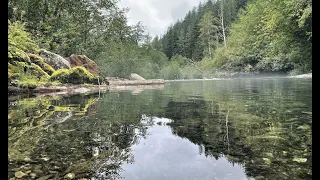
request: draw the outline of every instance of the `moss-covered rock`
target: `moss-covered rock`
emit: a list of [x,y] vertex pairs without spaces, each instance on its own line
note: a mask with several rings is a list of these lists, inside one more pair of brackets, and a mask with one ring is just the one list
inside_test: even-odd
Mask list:
[[47,83],[50,77],[45,71],[43,71],[41,67],[33,63],[29,64],[25,62],[14,61],[13,63],[8,63],[8,81],[12,84],[18,85],[21,87],[34,88],[39,85]]
[[45,71],[47,74],[52,75],[55,71],[55,69],[51,66],[48,64],[44,62],[43,58],[35,54],[29,54],[30,61],[33,63],[34,63],[42,68],[44,72]]
[[40,55],[46,63],[53,67],[53,68],[57,70],[60,69],[70,69],[70,63],[65,59],[59,55],[51,52],[44,49],[41,49],[40,51]]
[[36,64],[32,63],[31,66],[31,73],[39,78],[39,81],[41,77],[45,77],[45,78],[49,79],[50,77],[41,67]]
[[99,76],[100,72],[100,71],[96,63],[92,60],[86,56],[84,55],[78,55],[72,54],[68,59],[68,60],[70,63],[71,67],[82,66],[86,68],[89,72],[95,76]]
[[56,80],[64,83],[68,83],[69,70],[67,69],[61,69],[57,70],[52,74],[50,79],[52,80]]
[[94,84],[98,84],[98,82],[97,77],[96,77],[89,72],[88,70],[81,66],[77,66],[70,69],[71,70],[64,69],[60,69],[54,72],[51,77],[50,79],[53,80],[57,80],[63,83],[82,84],[87,83]]

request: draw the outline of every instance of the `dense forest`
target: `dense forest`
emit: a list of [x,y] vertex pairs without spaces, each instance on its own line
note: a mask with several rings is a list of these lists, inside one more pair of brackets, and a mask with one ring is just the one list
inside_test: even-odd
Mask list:
[[[130,10],[118,8],[117,0],[98,0],[71,1],[57,0],[53,1],[43,0],[39,1],[31,0],[26,1],[16,0],[8,0],[8,81],[15,80],[19,83],[28,78],[21,76],[22,67],[29,67],[35,71],[39,67],[44,70],[37,72],[52,80],[59,80],[59,78],[51,78],[52,74],[65,75],[67,72],[51,68],[38,57],[41,48],[68,58],[74,54],[85,55],[96,63],[101,73],[100,76],[112,76],[125,77],[132,73],[137,73],[146,78],[182,79],[189,78],[207,78],[219,76],[219,72],[243,72],[247,73],[266,72],[283,72],[293,74],[306,73],[312,71],[312,0],[229,0],[209,1],[200,4],[188,12],[184,18],[172,24],[162,36],[151,37],[142,21],[134,25],[128,25],[126,13]],[[89,74],[87,83],[93,81],[94,77]],[[83,71],[78,68],[72,71]],[[26,61],[30,64],[21,64]]]
[[201,4],[188,13],[184,19],[170,26],[162,38],[155,38],[152,43],[155,44],[163,50],[169,58],[175,59],[175,56],[180,55],[190,60],[198,62],[197,65],[204,71],[209,71],[213,72],[217,70],[249,72],[288,72],[294,74],[310,72],[312,68],[312,2],[309,0],[305,1],[299,0],[281,0],[277,1],[271,0],[264,1],[260,0],[245,1],[241,0],[221,0],[215,2],[209,1],[205,4]]

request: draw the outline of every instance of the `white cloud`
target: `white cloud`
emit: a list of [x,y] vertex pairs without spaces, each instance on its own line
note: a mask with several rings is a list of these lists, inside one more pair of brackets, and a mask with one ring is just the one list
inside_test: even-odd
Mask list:
[[193,6],[198,6],[199,2],[204,2],[207,0],[122,0],[119,2],[119,6],[124,8],[127,7],[129,8],[129,12],[127,13],[128,21],[129,25],[137,24],[140,20],[146,26],[151,36],[159,35],[162,36],[169,26],[171,24],[175,23],[179,19],[184,18],[187,12],[192,9]]

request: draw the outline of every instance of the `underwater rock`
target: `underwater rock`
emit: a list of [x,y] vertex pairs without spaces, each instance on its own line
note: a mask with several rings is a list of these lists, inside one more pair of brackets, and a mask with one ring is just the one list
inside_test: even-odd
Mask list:
[[69,179],[73,179],[75,176],[75,174],[73,173],[69,173],[65,175],[64,178]]
[[35,173],[31,173],[30,175],[33,180],[37,175]]
[[47,157],[42,157],[44,158],[39,158],[44,161],[48,161],[50,159]]
[[294,158],[293,161],[300,163],[306,162],[308,160],[305,158]]
[[20,179],[21,178],[26,175],[26,174],[21,171],[17,171],[16,173],[15,171],[15,177]]
[[271,164],[271,160],[268,158],[262,158],[267,165],[270,165]]

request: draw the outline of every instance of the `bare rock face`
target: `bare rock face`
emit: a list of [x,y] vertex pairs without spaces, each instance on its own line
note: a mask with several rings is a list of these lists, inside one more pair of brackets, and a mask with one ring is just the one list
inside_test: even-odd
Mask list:
[[41,49],[40,51],[40,55],[46,63],[50,65],[55,69],[70,69],[71,67],[69,62],[65,59],[59,55],[51,52],[44,49]]
[[131,73],[129,77],[130,80],[145,80],[145,78],[144,78],[139,75],[135,73]]
[[72,54],[68,59],[69,63],[70,61],[71,68],[77,66],[83,66],[91,73],[96,76],[99,76],[100,72],[96,63],[92,60],[87,57],[88,56],[82,55],[78,55]]

